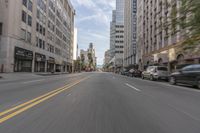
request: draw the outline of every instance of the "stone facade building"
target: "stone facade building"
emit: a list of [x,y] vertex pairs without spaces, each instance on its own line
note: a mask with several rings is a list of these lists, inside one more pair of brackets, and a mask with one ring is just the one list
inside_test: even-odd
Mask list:
[[137,56],[135,55],[137,54],[136,47],[136,36],[137,32],[136,28],[137,18],[137,0],[125,0],[124,17],[124,59],[123,64],[124,62],[124,67],[129,67],[133,66],[137,64],[137,59],[136,61]]
[[[172,25],[166,25],[170,22],[172,22],[172,18],[171,15],[179,9],[181,4],[179,0],[145,0],[138,2],[138,10],[137,21],[138,32],[137,33],[137,45],[141,51],[138,51],[139,55],[138,61],[141,67],[139,68],[143,69],[150,65],[163,65],[168,67],[171,72],[182,67],[186,65],[196,63],[200,63],[199,44],[195,49],[185,50],[183,47],[182,42],[184,39],[181,33],[182,29],[177,24],[174,28]],[[173,32],[173,29],[179,29],[180,32]],[[180,14],[178,12],[175,17],[178,18]]]
[[[91,69],[96,69],[97,63],[97,59],[95,49],[93,43],[91,43],[90,42],[89,47],[87,50],[83,50],[83,48],[80,52],[80,55],[82,59],[83,60],[84,60],[83,64],[84,64],[86,68],[89,67],[95,67]],[[90,54],[91,54],[92,62],[92,64],[90,64],[90,60],[88,56]],[[90,66],[91,65],[93,66]]]
[[112,15],[112,20],[110,24],[110,51],[111,59],[110,63],[113,70],[114,71],[120,71],[123,67],[123,63],[124,45],[124,0],[116,0],[116,10],[114,10]]
[[0,0],[0,28],[1,32],[0,37],[0,72],[49,72],[53,71],[62,72],[70,72],[72,68],[73,54],[73,45],[74,19],[75,11],[70,1],[68,0],[8,0]]

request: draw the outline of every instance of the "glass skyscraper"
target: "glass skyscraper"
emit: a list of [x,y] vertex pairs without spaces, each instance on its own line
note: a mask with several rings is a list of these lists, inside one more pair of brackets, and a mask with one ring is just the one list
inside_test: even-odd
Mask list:
[[116,24],[119,25],[124,25],[124,0],[116,0]]

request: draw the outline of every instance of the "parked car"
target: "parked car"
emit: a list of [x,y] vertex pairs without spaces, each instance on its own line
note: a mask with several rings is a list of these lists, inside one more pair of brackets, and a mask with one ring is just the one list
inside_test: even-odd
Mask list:
[[199,88],[200,90],[200,64],[195,64],[197,65],[190,65],[183,68],[177,72],[171,74],[170,76],[170,80],[169,80],[171,84],[176,84],[178,83],[191,85]]
[[126,69],[122,71],[121,70],[121,75],[128,76],[129,72],[129,71],[130,70]]
[[141,77],[142,72],[140,70],[136,69],[130,69],[129,72],[129,76],[132,77]]
[[168,80],[169,73],[168,72],[168,68],[163,66],[150,66],[145,70],[147,71],[142,72],[142,79],[146,79],[145,78],[149,79],[153,81],[154,80],[162,79],[164,80]]

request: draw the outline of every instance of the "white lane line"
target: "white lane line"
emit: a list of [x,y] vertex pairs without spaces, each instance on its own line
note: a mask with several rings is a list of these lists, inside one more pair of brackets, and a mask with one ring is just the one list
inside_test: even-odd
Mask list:
[[46,79],[41,79],[39,80],[35,80],[23,82],[23,84],[25,84],[37,82],[44,81]]
[[136,87],[133,86],[127,83],[125,85],[139,92],[141,92],[141,90],[136,88]]
[[150,83],[155,84],[161,85],[169,87],[171,87],[183,90],[192,92],[196,92],[200,93],[200,90],[192,88],[192,87],[183,86],[179,85],[171,85],[170,83],[166,82],[153,81],[140,79],[141,78],[135,78],[135,80],[137,80]]

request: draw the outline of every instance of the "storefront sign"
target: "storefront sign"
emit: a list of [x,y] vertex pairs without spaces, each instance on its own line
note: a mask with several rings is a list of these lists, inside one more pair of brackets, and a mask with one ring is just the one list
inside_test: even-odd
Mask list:
[[28,50],[17,47],[15,47],[15,58],[29,60],[33,60],[33,52]]
[[39,62],[45,62],[46,60],[46,56],[38,53],[35,53],[35,60]]
[[55,64],[55,59],[51,57],[49,57],[48,62],[49,63]]

